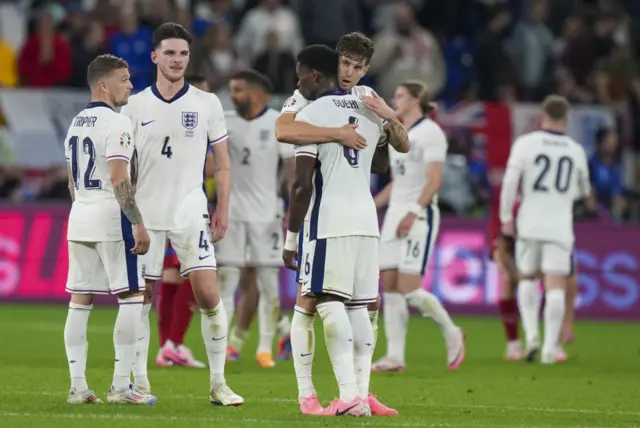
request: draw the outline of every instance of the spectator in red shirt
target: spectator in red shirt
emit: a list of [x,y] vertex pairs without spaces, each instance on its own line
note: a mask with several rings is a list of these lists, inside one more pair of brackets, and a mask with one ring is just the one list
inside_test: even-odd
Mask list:
[[61,21],[64,15],[64,11],[59,5],[51,4],[42,8],[38,15],[36,30],[29,36],[19,56],[19,72],[24,86],[31,87],[47,87],[63,85],[67,84],[71,76],[72,70],[71,50],[68,41],[56,31],[56,24]]

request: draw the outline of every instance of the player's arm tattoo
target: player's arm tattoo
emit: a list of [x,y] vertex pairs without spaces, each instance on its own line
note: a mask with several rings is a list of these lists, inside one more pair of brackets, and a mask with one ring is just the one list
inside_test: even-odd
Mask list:
[[315,170],[315,158],[308,156],[296,156],[296,176],[292,186],[289,209],[289,217],[288,230],[295,233],[299,233],[301,227],[308,210],[313,193],[313,185],[312,181]]
[[384,126],[384,129],[388,136],[389,142],[394,148],[397,151],[401,153],[408,153],[410,149],[410,144],[407,129],[397,120],[387,122]]
[[68,187],[70,195],[71,200],[75,202],[75,189],[73,177],[72,173],[72,169],[69,164],[68,167]]
[[389,150],[387,143],[377,147],[373,157],[372,166],[371,172],[375,174],[384,174],[388,171],[390,163],[389,154]]
[[128,177],[116,183],[113,186],[115,196],[120,206],[122,211],[132,224],[142,224],[142,216],[136,204],[134,195],[136,195],[131,181]]

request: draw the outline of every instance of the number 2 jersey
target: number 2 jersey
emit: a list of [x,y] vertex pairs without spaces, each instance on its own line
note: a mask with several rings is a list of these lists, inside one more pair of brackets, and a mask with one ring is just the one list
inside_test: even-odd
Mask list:
[[288,144],[280,144],[275,137],[275,122],[280,113],[272,109],[267,108],[256,117],[247,121],[234,111],[225,112],[226,122],[228,130],[228,143],[232,174],[229,213],[230,221],[261,222],[272,222],[282,211],[282,206],[278,204],[278,168],[280,159],[290,158],[294,155],[293,146]]
[[383,131],[382,120],[372,111],[363,105],[358,97],[342,91],[334,91],[317,99],[297,114],[296,120],[322,127],[338,127],[350,123],[358,124],[358,131],[366,140],[368,144],[366,148],[360,151],[347,148],[338,143],[315,144],[296,146],[296,156],[308,156],[316,158],[314,178],[314,192],[306,219],[309,223],[309,240],[348,236],[368,236],[379,237],[377,211],[370,190],[371,165],[378,141]]
[[[573,221],[573,210],[574,202],[589,195],[590,191],[588,165],[585,152],[582,146],[566,135],[547,131],[536,131],[521,136],[514,142],[507,165],[505,177],[510,174],[518,174],[521,178],[521,196],[517,219],[518,238],[543,241],[558,242],[570,248],[574,242]],[[510,217],[514,206],[505,206],[501,202],[501,218]],[[502,192],[508,191],[503,188]]]
[[128,105],[122,109],[122,114],[130,118],[133,125],[137,156],[137,172],[136,199],[146,227],[151,230],[178,230],[190,227],[195,215],[208,218],[207,200],[203,185],[207,146],[227,140],[227,133],[223,109],[216,95],[202,91],[185,83],[184,87],[170,100],[164,99],[154,85],[130,97]]
[[123,216],[113,191],[108,164],[109,160],[123,160],[129,162],[134,149],[132,124],[129,119],[119,114],[104,102],[92,102],[73,119],[65,140],[65,156],[71,170],[74,188],[74,199],[69,218],[67,237],[68,241],[93,242],[119,241],[123,239],[123,227],[130,227],[129,222]]

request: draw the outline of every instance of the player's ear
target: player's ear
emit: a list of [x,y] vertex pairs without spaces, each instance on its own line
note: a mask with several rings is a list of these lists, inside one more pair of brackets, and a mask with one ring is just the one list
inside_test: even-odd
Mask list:
[[155,51],[156,50],[152,51],[150,57],[151,55],[151,59],[154,64],[157,64],[157,56]]

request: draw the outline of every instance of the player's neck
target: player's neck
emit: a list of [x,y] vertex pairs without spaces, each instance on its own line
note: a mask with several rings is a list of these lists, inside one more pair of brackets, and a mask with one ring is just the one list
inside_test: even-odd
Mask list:
[[248,121],[253,120],[262,115],[263,113],[267,108],[267,106],[265,105],[256,104],[256,105],[251,106],[245,114],[240,114],[244,119]]
[[90,103],[103,103],[107,105],[112,109],[115,110],[115,106],[113,102],[107,97],[103,97],[99,95],[92,95],[91,100],[90,98]]
[[402,122],[407,129],[411,128],[411,127],[424,117],[423,113],[418,109],[414,110],[411,110],[401,117]]
[[178,92],[184,88],[185,84],[184,78],[181,79],[175,82],[171,82],[168,80],[159,75],[159,77],[156,83],[156,88],[159,94],[165,99],[170,100],[175,97]]
[[326,94],[332,91],[339,90],[340,90],[340,88],[337,82],[338,81],[328,80],[324,80],[326,81],[321,81],[318,85],[318,94]]
[[564,134],[566,133],[566,129],[564,124],[550,123],[543,123],[540,128],[544,131],[551,132],[557,134]]

